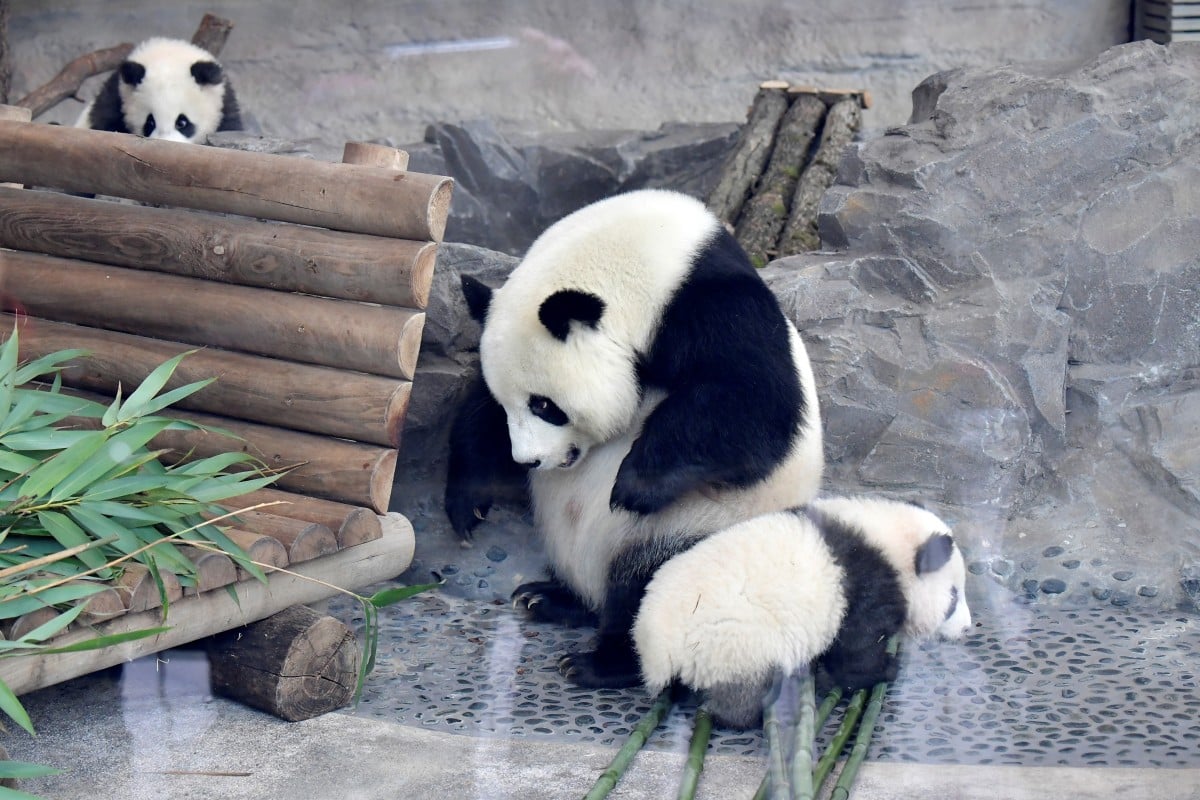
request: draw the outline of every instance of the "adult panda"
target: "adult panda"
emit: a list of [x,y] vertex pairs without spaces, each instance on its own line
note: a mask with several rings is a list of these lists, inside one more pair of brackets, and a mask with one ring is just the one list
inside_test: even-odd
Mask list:
[[648,585],[632,631],[646,686],[653,693],[677,681],[704,694],[711,713],[724,724],[742,729],[759,723],[764,699],[776,679],[806,665],[817,665],[820,684],[857,689],[897,678],[897,661],[886,653],[886,641],[895,633],[960,639],[970,628],[971,618],[965,595],[965,560],[945,523],[932,513],[911,504],[874,497],[819,498],[806,509],[772,513],[731,526],[667,561]]
[[137,45],[104,83],[95,99],[83,111],[75,126],[185,142],[204,143],[209,135],[217,131],[240,130],[242,125],[236,96],[220,65],[209,52],[186,41],[159,37],[149,39]]
[[516,464],[525,466],[536,524],[545,541],[551,579],[518,586],[513,598],[535,618],[572,624],[599,620],[595,650],[564,657],[559,668],[577,684],[594,687],[636,685],[640,674],[629,630],[646,583],[662,563],[706,535],[743,519],[809,502],[819,488],[824,463],[815,382],[802,340],[736,241],[700,201],[671,191],[642,190],[603,200],[567,216],[540,235],[500,290],[465,276],[462,283],[472,315],[483,324],[480,347],[482,378],[461,406],[452,431],[445,507],[455,529],[465,537],[490,506],[496,482]]

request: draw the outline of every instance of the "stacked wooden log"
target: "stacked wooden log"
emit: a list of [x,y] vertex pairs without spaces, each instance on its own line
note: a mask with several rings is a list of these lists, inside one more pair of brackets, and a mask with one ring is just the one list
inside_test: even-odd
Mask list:
[[[9,313],[0,313],[0,339],[19,324],[23,360],[74,347],[89,351],[62,373],[67,389],[102,401],[136,385],[164,360],[190,350],[167,388],[206,378],[218,379],[170,412],[228,432],[168,431],[150,443],[178,461],[242,450],[285,472],[274,487],[231,502],[230,534],[256,561],[348,589],[395,577],[412,561],[412,527],[401,515],[386,514],[438,246],[445,228],[452,182],[448,178],[406,172],[407,156],[390,148],[351,143],[342,164],[152,140],[129,135],[12,121],[0,106],[0,183],[0,221],[0,271],[0,284]],[[291,574],[274,573],[268,586],[249,579],[224,555],[195,551],[199,583],[185,592],[169,575],[167,634],[89,653],[0,660],[0,678],[17,694],[264,618],[294,604],[321,600],[335,590]],[[159,625],[159,593],[144,570],[131,566],[110,592],[89,601],[88,622],[108,634]],[[10,640],[37,623],[21,617],[2,627]],[[64,643],[94,635],[82,624],[61,635]],[[222,588],[235,583],[237,600]]]
[[832,184],[841,154],[861,124],[861,110],[870,107],[870,93],[864,90],[825,90],[807,86],[792,86],[780,80],[761,83],[736,146],[724,165],[717,185],[708,198],[708,206],[731,228],[756,265],[761,267],[774,258],[818,248],[817,207],[821,194]]

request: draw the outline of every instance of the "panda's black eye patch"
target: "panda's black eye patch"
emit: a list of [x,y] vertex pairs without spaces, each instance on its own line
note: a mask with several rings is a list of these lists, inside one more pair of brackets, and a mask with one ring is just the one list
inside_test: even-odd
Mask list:
[[529,409],[535,416],[552,425],[563,426],[567,424],[569,419],[565,412],[547,397],[539,395],[532,395],[528,402]]
[[156,122],[153,114],[149,114],[146,119],[143,126],[142,133],[143,137],[149,137],[156,129]]
[[175,122],[175,129],[181,134],[190,139],[196,132],[196,127],[185,114],[179,114]]
[[945,615],[944,619],[948,620],[955,612],[959,601],[959,593],[957,587],[951,587],[951,601]]

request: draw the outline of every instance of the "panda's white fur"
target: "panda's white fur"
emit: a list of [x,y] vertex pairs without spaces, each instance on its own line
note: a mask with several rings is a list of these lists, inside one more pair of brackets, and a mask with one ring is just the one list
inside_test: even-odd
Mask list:
[[156,37],[141,42],[110,77],[97,96],[82,112],[75,126],[130,133],[180,142],[203,142],[215,131],[241,129],[241,122],[233,92],[216,59],[207,51],[184,40]]
[[849,649],[838,657],[862,660],[831,676],[835,684],[848,675],[853,688],[894,677],[894,664],[883,655],[882,641],[901,630],[912,636],[962,637],[972,624],[965,597],[965,566],[957,545],[941,552],[947,560],[920,576],[915,565],[923,544],[950,531],[935,514],[905,503],[873,497],[819,498],[807,511],[776,512],[738,523],[707,538],[665,563],[649,583],[634,624],[633,635],[646,687],[656,693],[675,681],[705,693],[710,710],[721,722],[740,728],[755,724],[761,713],[763,697],[774,678],[813,664],[839,645]]
[[[571,214],[545,231],[499,290],[463,283],[474,315],[483,322],[480,352],[485,389],[477,406],[463,405],[452,436],[446,512],[464,536],[490,499],[484,488],[496,458],[488,451],[511,447],[511,460],[531,467],[528,477],[532,505],[554,577],[601,617],[599,642],[625,637],[644,583],[663,560],[704,536],[746,518],[807,503],[819,489],[823,466],[819,407],[812,370],[802,340],[732,237],[700,201],[672,191],[640,190],[601,201]],[[500,415],[486,410],[489,401],[503,408],[502,445],[493,439]],[[532,592],[522,602],[536,613],[552,605]],[[629,681],[637,681],[637,664],[629,652]],[[471,483],[458,474],[475,471]]]

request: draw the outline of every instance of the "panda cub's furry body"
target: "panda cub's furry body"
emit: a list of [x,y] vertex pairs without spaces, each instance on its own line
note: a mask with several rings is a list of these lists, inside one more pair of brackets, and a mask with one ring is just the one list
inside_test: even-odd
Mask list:
[[902,502],[866,497],[816,499],[807,509],[773,513],[740,523],[709,537],[663,565],[648,586],[632,630],[646,688],[655,693],[676,681],[705,694],[708,708],[722,723],[744,729],[760,721],[764,698],[775,679],[806,665],[816,665],[821,683],[859,689],[896,677],[897,663],[884,649],[891,634],[961,638],[972,623],[965,596],[965,564],[947,526],[935,514]]
[[492,500],[492,482],[515,462],[529,468],[529,489],[537,524],[546,545],[552,580],[519,586],[514,596],[534,617],[576,624],[594,614],[600,622],[596,650],[567,657],[561,666],[570,678],[588,687],[634,685],[639,677],[629,629],[647,580],[665,560],[705,536],[742,519],[808,502],[820,488],[822,447],[815,385],[803,342],[738,244],[701,202],[674,192],[643,190],[600,201],[565,218],[543,233],[500,290],[464,277],[464,290],[473,315],[483,323],[480,349],[482,378],[461,408],[452,432],[446,508],[454,527],[465,537]]
[[185,142],[204,143],[208,136],[217,131],[240,130],[242,125],[236,97],[221,67],[209,52],[186,41],[153,37],[139,44],[103,84],[97,96],[83,111],[75,126]]

